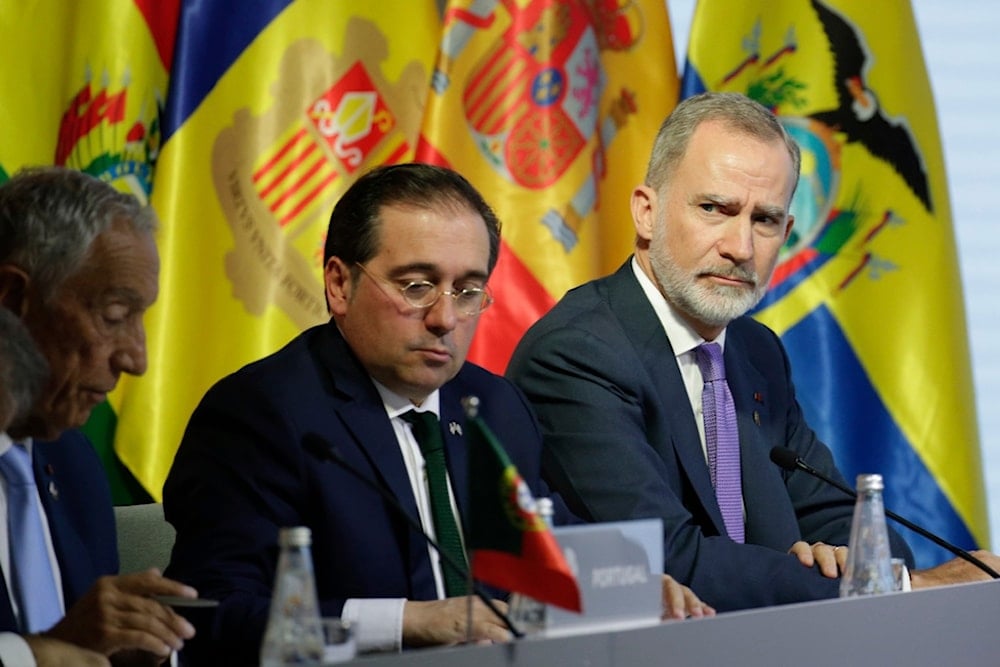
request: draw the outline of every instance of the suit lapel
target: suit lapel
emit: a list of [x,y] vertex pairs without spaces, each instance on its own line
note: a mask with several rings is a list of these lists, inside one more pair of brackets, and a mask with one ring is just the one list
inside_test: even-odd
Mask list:
[[62,470],[47,457],[46,446],[59,446],[59,442],[49,445],[35,444],[32,449],[32,459],[36,483],[42,506],[46,516],[55,555],[59,567],[64,599],[67,608],[83,595],[93,582],[96,565],[90,560],[89,551],[75,527],[66,507],[66,503],[60,499],[60,475],[72,472]]
[[[672,348],[661,323],[632,271],[630,258],[609,280],[609,304],[616,316],[623,324],[622,328],[631,341],[660,399],[658,403],[664,414],[663,422],[669,435],[669,444],[673,451],[659,450],[660,457],[666,460],[675,455],[701,503],[721,534],[725,533],[723,519],[716,499],[696,422]],[[665,447],[668,443],[652,443],[657,447]]]
[[419,515],[406,469],[392,425],[385,411],[382,400],[370,378],[340,335],[335,325],[331,323],[327,327],[317,351],[321,361],[329,371],[334,388],[334,410],[347,431],[352,435],[355,445],[368,460],[375,476],[390,490],[410,516],[419,522]]
[[464,436],[465,414],[461,402],[464,397],[459,395],[459,391],[454,382],[448,382],[440,389],[440,413],[448,471],[461,522],[467,516],[468,498],[468,453],[466,440]]
[[[371,379],[341,336],[335,325],[332,321],[325,327],[315,351],[320,361],[329,371],[333,388],[331,396],[334,412],[353,441],[353,445],[368,462],[373,481],[380,483],[394,496],[408,516],[419,526],[420,518],[407,471],[391,422],[386,414],[382,400]],[[409,572],[411,589],[409,597],[415,599],[435,599],[436,588],[425,538],[407,525],[400,531],[400,547]],[[403,517],[398,517],[399,526],[403,526]]]
[[787,549],[785,525],[777,520],[769,498],[787,498],[787,493],[777,467],[770,460],[770,450],[774,445],[783,443],[767,442],[766,427],[774,419],[765,389],[768,385],[765,378],[751,362],[755,351],[749,349],[739,331],[739,326],[730,325],[727,335],[725,358],[727,377],[737,411],[741,458],[741,475],[744,497],[754,498],[756,502],[745,504],[747,542]]

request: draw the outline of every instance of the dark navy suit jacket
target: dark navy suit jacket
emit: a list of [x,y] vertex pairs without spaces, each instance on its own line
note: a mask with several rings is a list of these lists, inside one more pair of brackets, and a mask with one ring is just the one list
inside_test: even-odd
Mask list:
[[[737,410],[746,519],[746,546],[729,540],[714,493],[690,401],[664,329],[634,275],[629,261],[614,274],[574,289],[523,337],[506,372],[527,394],[546,437],[543,464],[546,480],[577,516],[594,522],[657,517],[664,519],[664,570],[721,611],[837,596],[839,583],[803,566],[786,552],[796,540],[847,545],[854,500],[801,472],[785,473],[768,459],[774,445],[788,446],[813,466],[842,482],[830,452],[807,425],[794,394],[788,359],[776,334],[750,317],[739,318],[727,327],[724,359],[727,377]],[[913,562],[908,548],[898,535],[892,534],[894,552]]]
[[[81,432],[73,430],[64,433],[57,441],[33,443],[32,454],[36,482],[49,525],[54,550],[61,572],[63,594],[67,610],[89,590],[99,576],[117,573],[119,564],[113,509],[107,478],[93,447]],[[4,580],[0,577],[0,631],[17,631],[9,594]]]
[[[188,653],[198,663],[211,664],[213,653],[227,664],[254,664],[266,621],[276,565],[278,528],[300,524],[312,528],[312,550],[319,598],[324,616],[338,616],[347,598],[400,597],[417,600],[436,599],[436,590],[425,540],[376,493],[338,465],[320,460],[302,448],[303,436],[314,432],[329,442],[353,466],[392,494],[415,520],[418,516],[405,465],[390,421],[372,381],[332,323],[307,330],[280,351],[222,380],[208,392],[191,418],[164,488],[164,514],[178,531],[168,575],[194,585],[202,596],[223,601],[207,628],[198,627],[199,635]],[[537,493],[540,489],[541,434],[523,395],[507,380],[466,362],[456,377],[439,390],[448,469],[460,512],[465,520],[468,490],[466,441],[456,427],[465,423],[460,400],[472,394],[480,398],[480,414],[498,436],[529,486]]]

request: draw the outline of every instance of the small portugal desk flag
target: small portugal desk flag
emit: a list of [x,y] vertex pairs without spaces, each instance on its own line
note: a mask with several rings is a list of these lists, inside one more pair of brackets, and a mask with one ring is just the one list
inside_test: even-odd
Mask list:
[[466,545],[470,553],[472,574],[476,580],[512,592],[519,592],[537,600],[579,613],[582,609],[578,585],[551,531],[537,512],[537,505],[529,489],[494,434],[478,415],[478,397],[465,398],[469,444],[470,519]]

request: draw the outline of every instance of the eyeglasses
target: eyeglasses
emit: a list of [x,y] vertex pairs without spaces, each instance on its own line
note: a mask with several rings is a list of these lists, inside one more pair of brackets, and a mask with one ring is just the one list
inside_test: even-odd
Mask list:
[[[485,288],[474,287],[448,291],[439,289],[434,283],[427,281],[411,281],[405,285],[395,286],[407,304],[414,308],[426,310],[435,305],[442,296],[450,296],[454,301],[456,309],[461,316],[474,316],[485,310],[494,300]],[[381,288],[382,283],[392,284],[390,280],[377,276],[367,269],[361,262],[355,264]],[[388,297],[388,293],[382,290]]]

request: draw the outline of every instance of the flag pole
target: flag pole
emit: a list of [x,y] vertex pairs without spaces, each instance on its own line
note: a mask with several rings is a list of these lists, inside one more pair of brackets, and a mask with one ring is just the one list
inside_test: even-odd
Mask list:
[[[478,414],[479,400],[477,396],[464,397],[461,402],[467,419],[474,419]],[[473,621],[472,623],[474,601],[472,596],[467,596],[467,603],[466,642],[471,643],[473,639]],[[472,591],[474,584],[471,563],[471,554],[469,555],[470,561],[467,570],[467,590]]]

